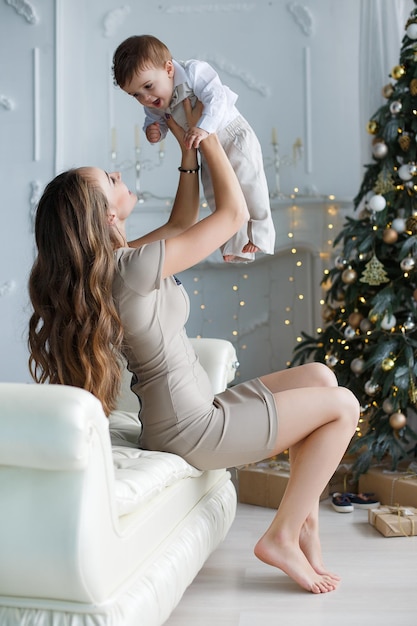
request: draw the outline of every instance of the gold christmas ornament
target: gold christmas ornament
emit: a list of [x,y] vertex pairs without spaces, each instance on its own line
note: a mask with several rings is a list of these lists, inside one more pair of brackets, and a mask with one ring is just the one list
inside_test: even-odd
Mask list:
[[395,361],[391,358],[388,357],[388,358],[383,359],[382,363],[381,364],[381,369],[385,372],[391,371],[394,367],[395,365]]
[[377,180],[374,186],[373,190],[375,194],[384,194],[395,190],[396,188],[393,177],[391,173],[386,171],[387,170],[382,170],[378,175]]
[[401,149],[405,152],[409,150],[411,143],[411,139],[409,135],[407,134],[403,134],[399,137],[398,142],[399,144]]
[[359,326],[363,318],[362,314],[356,311],[350,314],[348,318],[348,323],[353,329],[357,329]]
[[392,228],[388,228],[383,231],[382,237],[384,242],[388,244],[393,244],[397,242],[398,238],[398,232]]
[[352,268],[347,268],[347,269],[343,271],[341,276],[342,280],[345,284],[352,284],[356,282],[357,278],[357,272]]
[[327,322],[331,321],[334,317],[335,315],[335,311],[330,307],[326,305],[322,307],[322,317],[323,321]]
[[374,254],[369,262],[365,266],[365,268],[361,278],[360,277],[360,282],[369,284],[370,285],[379,285],[383,283],[390,282],[388,278],[383,265]]
[[417,78],[413,78],[410,83],[410,92],[412,96],[416,96],[417,94]]
[[389,419],[389,423],[392,429],[396,430],[400,430],[401,429],[405,426],[407,422],[407,418],[406,417],[401,411],[397,411],[391,415]]
[[395,80],[399,80],[401,77],[405,75],[405,67],[401,65],[397,65],[392,68],[391,75]]
[[367,132],[370,134],[377,134],[378,130],[378,125],[376,121],[372,120],[370,120],[367,124]]
[[417,216],[412,215],[414,216],[407,217],[409,218],[406,221],[406,229],[413,234],[417,234]]
[[389,83],[383,87],[382,90],[382,95],[387,99],[391,97],[394,91],[394,88],[392,84],[390,83]]

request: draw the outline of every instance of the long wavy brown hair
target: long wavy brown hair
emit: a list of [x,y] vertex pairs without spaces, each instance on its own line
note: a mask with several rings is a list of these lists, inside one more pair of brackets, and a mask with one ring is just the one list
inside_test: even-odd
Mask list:
[[35,222],[37,254],[29,279],[29,293],[33,309],[29,325],[29,369],[35,382],[70,385],[83,388],[91,392],[100,400],[107,415],[114,409],[120,386],[122,333],[121,323],[112,297],[114,266],[113,252],[116,242],[107,221],[108,203],[103,193],[88,177],[85,168],[63,172],[48,184],[38,205]]

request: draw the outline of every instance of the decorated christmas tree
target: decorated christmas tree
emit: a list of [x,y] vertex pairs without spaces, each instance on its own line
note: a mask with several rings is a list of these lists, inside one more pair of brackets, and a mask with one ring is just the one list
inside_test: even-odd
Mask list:
[[389,81],[381,90],[385,101],[368,122],[367,129],[372,138],[372,163],[368,164],[359,192],[355,198],[353,217],[348,217],[334,243],[335,251],[335,265],[325,272],[323,283],[325,294],[323,309],[323,328],[315,338],[302,332],[303,339],[295,349],[292,365],[311,360],[321,361],[334,371],[340,384],[350,388],[361,404],[361,417],[356,435],[351,442],[350,451],[356,454],[354,469],[356,475],[363,473],[374,463],[389,460],[391,469],[396,469],[399,460],[416,456],[417,354],[417,8],[414,8],[406,24],[398,65],[392,68]]

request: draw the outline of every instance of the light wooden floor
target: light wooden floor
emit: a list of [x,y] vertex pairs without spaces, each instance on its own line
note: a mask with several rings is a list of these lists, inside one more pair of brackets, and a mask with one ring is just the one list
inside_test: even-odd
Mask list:
[[208,560],[164,626],[258,626],[269,624],[273,626],[417,626],[417,537],[385,538],[367,523],[367,511],[356,509],[353,513],[339,514],[332,509],[329,499],[321,503],[321,536],[325,565],[343,578],[338,590],[327,594],[316,595],[303,591],[279,570],[275,570],[257,560],[252,551],[253,546],[274,515],[271,509],[239,504],[236,519],[226,539]]

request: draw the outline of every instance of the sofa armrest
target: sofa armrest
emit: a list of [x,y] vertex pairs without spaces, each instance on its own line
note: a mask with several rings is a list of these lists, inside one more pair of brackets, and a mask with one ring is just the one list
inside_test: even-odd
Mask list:
[[214,394],[220,393],[226,389],[228,384],[234,380],[237,368],[239,365],[235,349],[233,345],[230,341],[216,338],[191,338],[190,340],[203,368],[207,373],[211,382]]
[[86,466],[90,456],[90,445],[93,428],[107,434],[108,422],[98,399],[88,392],[78,388],[61,385],[47,385],[12,383],[0,383],[0,465],[47,470],[78,470]]

